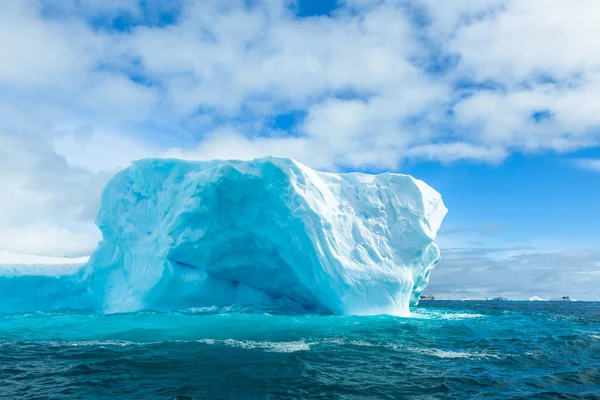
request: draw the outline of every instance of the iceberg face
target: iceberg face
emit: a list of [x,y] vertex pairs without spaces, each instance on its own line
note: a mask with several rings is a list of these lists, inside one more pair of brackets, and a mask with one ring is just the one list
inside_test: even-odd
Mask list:
[[0,295],[11,300],[0,306],[0,311],[41,310],[64,307],[97,309],[106,312],[130,312],[144,309],[167,310],[209,306],[248,305],[299,311],[362,315],[377,314],[407,315],[410,303],[416,304],[439,257],[439,250],[433,241],[447,211],[439,194],[424,183],[407,175],[391,174],[372,175],[357,173],[337,174],[314,171],[294,160],[279,158],[265,158],[246,162],[238,161],[193,162],[168,159],[150,159],[137,161],[114,177],[105,188],[96,222],[104,237],[87,263],[56,260],[41,268],[25,267],[0,269]]
[[265,158],[246,162],[238,161],[193,162],[167,159],[150,159],[138,161],[114,177],[105,188],[96,222],[104,237],[87,266],[90,290],[99,308],[107,312],[133,311],[145,308],[162,309],[216,305],[251,304],[337,314],[408,314],[410,302],[416,303],[439,256],[439,249],[433,242],[446,211],[439,194],[424,183],[406,175],[392,174],[371,175],[356,173],[338,174],[317,172],[291,159]]
[[88,262],[88,257],[74,258],[45,257],[17,254],[6,252],[0,252],[0,299],[0,312],[15,312],[36,310],[41,311],[59,308],[88,308],[94,306],[88,288],[84,265]]

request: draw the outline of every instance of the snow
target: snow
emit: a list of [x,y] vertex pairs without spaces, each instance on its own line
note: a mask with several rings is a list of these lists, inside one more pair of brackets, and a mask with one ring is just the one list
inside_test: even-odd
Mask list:
[[17,275],[30,275],[35,274],[51,276],[58,276],[72,273],[77,270],[89,260],[88,256],[75,258],[63,257],[56,257],[33,255],[22,254],[5,251],[0,251],[0,276],[5,276],[10,274]]
[[423,182],[406,175],[388,173],[377,175],[354,173],[335,174],[315,171],[291,159],[269,157],[252,161],[220,160],[202,162],[167,159],[150,159],[137,161],[114,177],[105,188],[96,222],[104,238],[85,266],[71,273],[62,284],[70,283],[63,297],[50,289],[49,303],[44,303],[45,292],[25,305],[94,307],[105,312],[129,312],[144,309],[186,309],[192,307],[251,305],[346,315],[392,314],[407,315],[428,282],[431,271],[439,259],[439,249],[433,240],[447,211],[438,193]]
[[68,257],[41,256],[15,253],[7,251],[0,251],[0,265],[71,265],[84,264],[89,260],[89,256],[78,257],[74,258]]

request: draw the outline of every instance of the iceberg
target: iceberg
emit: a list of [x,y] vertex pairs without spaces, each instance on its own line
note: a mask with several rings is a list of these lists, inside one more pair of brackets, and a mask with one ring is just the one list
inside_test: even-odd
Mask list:
[[0,312],[43,311],[59,308],[88,308],[93,306],[85,277],[82,273],[89,257],[68,258],[64,257],[49,257],[33,255],[20,254],[3,251],[0,255],[0,296],[2,300],[0,304]]
[[501,296],[497,296],[499,297],[489,298],[484,298],[488,301],[510,301],[511,299],[507,297]]
[[54,305],[71,306],[79,303],[108,313],[137,311],[144,309],[167,310],[208,306],[247,305],[342,315],[409,314],[409,305],[417,303],[441,254],[434,240],[447,210],[439,193],[423,182],[407,175],[388,173],[378,174],[317,172],[292,159],[268,157],[250,161],[216,160],[207,162],[166,159],[141,159],[112,178],[103,191],[96,221],[103,238],[86,264],[64,276],[70,284],[64,299],[57,300],[55,291],[49,295]]
[[533,296],[529,298],[528,301],[547,301],[547,300],[538,296]]

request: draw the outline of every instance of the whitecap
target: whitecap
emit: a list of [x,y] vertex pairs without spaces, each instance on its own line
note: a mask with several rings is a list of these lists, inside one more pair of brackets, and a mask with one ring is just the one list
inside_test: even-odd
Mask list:
[[414,312],[411,314],[411,318],[422,319],[434,319],[457,320],[479,318],[484,317],[484,315],[475,313],[453,313],[431,312]]
[[353,340],[349,342],[352,345],[364,347],[373,347],[378,345],[372,343],[360,340]]
[[498,358],[498,356],[493,354],[482,352],[469,352],[455,351],[435,349],[418,349],[412,348],[411,350],[419,353],[428,355],[444,359],[469,359],[492,358]]
[[270,352],[287,353],[310,350],[310,344],[303,341],[280,342],[256,341],[247,340],[243,341],[231,339],[222,340],[204,339],[196,341],[198,342],[211,345],[219,344],[234,347],[238,347],[246,349],[256,349]]
[[476,318],[480,318],[484,316],[485,315],[480,314],[462,313],[458,313],[454,314],[444,314],[440,317],[444,319],[454,320],[467,319]]
[[235,306],[218,306],[212,305],[214,306],[200,307],[195,307],[189,308],[183,312],[185,313],[196,314],[226,314],[243,311],[243,309]]
[[340,338],[332,337],[331,338],[327,338],[320,341],[320,343],[329,344],[335,344],[342,345],[346,344],[346,340],[344,338]]
[[39,342],[52,347],[72,346],[73,347],[102,346],[104,347],[111,346],[122,347],[129,346],[152,345],[161,342],[137,342],[122,340],[82,340],[78,341],[57,341]]
[[115,340],[99,341],[101,340],[91,340],[89,341],[72,341],[63,343],[63,345],[74,346],[74,347],[83,346],[117,346],[121,347],[135,345],[146,344],[148,343],[133,342],[129,341]]
[[216,313],[219,309],[219,307],[215,306],[211,306],[207,307],[193,307],[186,310],[189,313],[195,314],[199,314]]

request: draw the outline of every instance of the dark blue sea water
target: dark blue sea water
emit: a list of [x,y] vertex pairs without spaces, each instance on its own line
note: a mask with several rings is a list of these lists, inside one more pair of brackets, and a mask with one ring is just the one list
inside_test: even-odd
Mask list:
[[316,315],[280,315],[232,309],[201,309],[175,313],[143,313],[112,315],[65,312],[0,315],[0,399],[172,399],[178,395],[199,399],[584,399],[600,399],[600,303],[537,302],[459,302],[431,301],[416,307],[411,318],[380,317],[343,317]]

